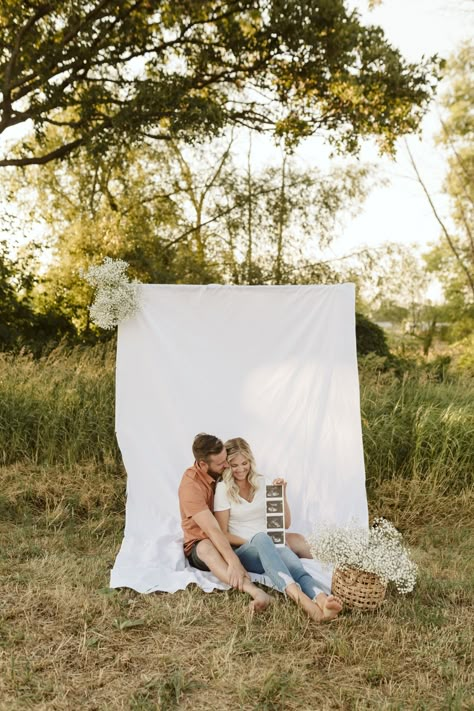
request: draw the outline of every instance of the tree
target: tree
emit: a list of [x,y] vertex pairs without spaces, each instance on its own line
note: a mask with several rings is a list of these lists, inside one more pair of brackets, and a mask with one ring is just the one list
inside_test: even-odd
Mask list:
[[356,313],[356,330],[357,352],[359,356],[364,356],[370,353],[374,353],[379,356],[384,357],[388,357],[390,352],[383,329],[360,313]]
[[[33,143],[28,135],[16,148],[6,148],[0,166],[21,166],[44,163],[70,155],[83,146],[90,152],[103,152],[119,142],[142,142],[145,136],[162,141],[180,137],[192,141],[218,134],[226,125],[245,126],[284,137],[288,144],[319,130],[338,146],[355,152],[362,136],[376,136],[384,150],[392,150],[397,136],[416,129],[432,93],[438,65],[433,57],[417,65],[405,62],[398,51],[388,43],[379,27],[362,25],[358,12],[348,10],[343,0],[181,0],[87,0],[83,2],[49,0],[2,0],[0,11],[0,133],[31,121],[37,141]],[[41,147],[47,127],[63,127],[62,143]]]
[[[8,187],[13,212],[16,198],[23,213],[29,209],[31,217],[30,227],[24,226],[25,234],[40,222],[51,249],[52,259],[45,275],[35,289],[35,309],[44,314],[58,308],[84,337],[91,331],[87,308],[93,295],[86,283],[79,278],[79,270],[106,257],[125,259],[130,265],[131,275],[145,282],[162,283],[297,283],[332,282],[340,279],[336,270],[304,252],[311,242],[313,252],[333,238],[342,213],[355,212],[366,194],[369,169],[354,166],[325,172],[303,170],[290,155],[283,156],[282,165],[255,172],[249,159],[246,167],[236,161],[232,140],[216,140],[194,147],[173,140],[165,144],[147,143],[135,148],[120,144],[106,156],[80,153],[74,161],[51,162],[44,166],[30,166],[27,171],[13,171]],[[55,128],[47,132],[46,138],[55,141],[61,129]]]
[[466,335],[474,329],[474,44],[465,43],[447,65],[446,78],[449,86],[442,97],[441,129],[437,140],[446,152],[448,168],[443,188],[449,198],[450,208],[450,221],[440,213],[422,180],[425,191],[441,227],[441,239],[426,256],[428,268],[436,273],[442,283],[452,320],[460,325],[455,330],[457,336]]
[[35,306],[46,314],[55,304],[84,336],[90,329],[88,309],[92,296],[91,291],[78,272],[106,256],[125,259],[131,266],[131,274],[140,280],[162,283],[177,281],[176,258],[177,247],[173,248],[171,237],[179,230],[179,218],[172,199],[173,187],[167,194],[162,176],[168,172],[167,164],[168,156],[163,150],[144,145],[139,149],[118,145],[106,156],[82,153],[73,161],[52,162],[45,166],[30,166],[27,175],[16,175],[10,186],[10,193],[16,193],[24,211],[29,205],[31,214],[30,229],[41,222],[52,253],[47,271],[37,288]]
[[67,319],[55,306],[46,313],[38,313],[34,305],[34,288],[37,282],[37,278],[34,273],[34,256],[30,250],[23,250],[23,254],[12,257],[6,240],[0,240],[0,350],[9,350],[26,346],[34,351],[38,351],[49,342],[53,341],[57,343],[63,336],[74,336],[75,330]]
[[275,284],[338,281],[337,271],[317,257],[321,249],[328,246],[336,236],[339,224],[343,218],[356,212],[367,194],[371,173],[370,168],[352,165],[343,169],[334,168],[326,172],[299,166],[289,153],[283,151],[280,165],[266,167],[258,173],[254,172],[249,161],[245,171],[233,171],[227,177],[221,196],[221,213],[226,207],[235,206],[224,225],[229,247],[234,250],[233,279],[236,283],[268,283]]

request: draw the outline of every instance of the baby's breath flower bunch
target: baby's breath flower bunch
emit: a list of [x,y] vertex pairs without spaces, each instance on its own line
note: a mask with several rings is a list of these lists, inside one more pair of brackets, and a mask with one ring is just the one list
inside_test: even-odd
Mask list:
[[410,558],[409,554],[402,542],[402,536],[392,523],[383,518],[377,518],[370,529],[362,528],[350,525],[345,528],[338,528],[322,525],[316,528],[313,535],[309,537],[310,546],[314,557],[325,563],[330,563],[341,569],[353,568],[377,575],[386,583],[393,582],[399,593],[405,594],[412,591],[416,582],[417,566]]
[[123,260],[116,260],[106,257],[101,265],[91,266],[86,270],[81,270],[80,274],[89,284],[97,289],[94,301],[89,309],[92,322],[103,329],[112,329],[121,321],[133,315],[139,307],[138,281],[131,282],[126,274],[129,264]]

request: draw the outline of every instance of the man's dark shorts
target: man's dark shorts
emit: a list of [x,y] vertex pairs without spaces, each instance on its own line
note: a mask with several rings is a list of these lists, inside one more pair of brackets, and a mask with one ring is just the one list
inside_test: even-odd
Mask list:
[[[211,571],[206,564],[200,559],[197,553],[196,548],[200,541],[196,541],[193,545],[190,552],[188,556],[186,556],[190,564],[194,567],[202,571],[209,572]],[[231,545],[234,550],[240,547],[238,545]]]
[[193,545],[189,554],[187,558],[190,564],[194,567],[202,571],[210,572],[208,567],[199,557],[196,550],[197,545],[201,541],[196,541]]

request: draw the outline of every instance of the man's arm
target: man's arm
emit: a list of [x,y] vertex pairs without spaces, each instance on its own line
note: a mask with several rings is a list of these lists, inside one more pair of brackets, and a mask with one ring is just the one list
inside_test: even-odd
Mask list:
[[242,587],[244,578],[249,578],[249,575],[232,549],[226,536],[221,529],[216,519],[209,509],[207,509],[192,516],[196,523],[206,534],[228,565],[229,583],[232,587],[237,588],[242,591]]

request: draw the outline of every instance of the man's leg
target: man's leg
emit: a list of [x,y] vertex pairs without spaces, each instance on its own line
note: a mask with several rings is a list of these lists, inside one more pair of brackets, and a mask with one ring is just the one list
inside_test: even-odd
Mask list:
[[[207,565],[209,569],[218,579],[229,585],[228,570],[228,566],[226,562],[209,539],[204,539],[197,544],[196,551],[200,559]],[[252,607],[255,611],[262,611],[271,603],[271,597],[255,585],[246,577],[243,584],[243,590],[253,598]]]

